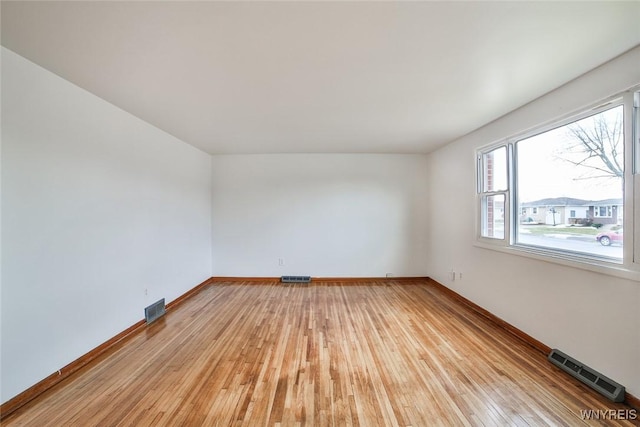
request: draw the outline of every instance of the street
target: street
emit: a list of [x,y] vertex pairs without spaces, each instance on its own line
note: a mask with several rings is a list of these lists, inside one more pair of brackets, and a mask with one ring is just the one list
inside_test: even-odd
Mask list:
[[520,233],[518,237],[518,243],[546,247],[568,250],[578,252],[622,259],[623,255],[623,247],[619,244],[613,244],[610,246],[603,246],[596,240],[594,236],[574,236],[558,234],[537,236],[524,233]]

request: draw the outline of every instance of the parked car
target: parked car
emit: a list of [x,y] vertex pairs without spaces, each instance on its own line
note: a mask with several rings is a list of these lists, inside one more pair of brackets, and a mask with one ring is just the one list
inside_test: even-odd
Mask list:
[[614,231],[612,230],[600,233],[596,235],[596,239],[601,245],[605,246],[609,246],[613,243],[618,243],[622,244],[623,240],[623,229],[619,229]]
[[542,222],[531,217],[527,217],[525,218],[521,218],[521,224],[526,225],[538,225],[542,224]]

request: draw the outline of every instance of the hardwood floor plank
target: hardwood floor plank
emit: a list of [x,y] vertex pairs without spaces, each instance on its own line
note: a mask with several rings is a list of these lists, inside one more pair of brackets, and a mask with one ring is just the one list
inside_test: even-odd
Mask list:
[[[272,281],[215,281],[122,346],[106,353],[74,375],[3,420],[5,426],[176,426],[478,426],[597,425],[605,422],[581,420],[580,410],[631,410],[623,405],[612,403],[550,364],[544,355],[427,281],[326,281],[304,285],[285,285]],[[640,421],[607,420],[605,425],[640,425]]]

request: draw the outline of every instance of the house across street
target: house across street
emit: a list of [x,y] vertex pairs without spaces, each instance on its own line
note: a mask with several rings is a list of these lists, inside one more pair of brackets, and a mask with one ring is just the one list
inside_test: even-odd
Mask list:
[[558,198],[549,198],[528,202],[523,202],[518,205],[520,210],[519,216],[521,224],[536,224],[557,225],[561,224],[572,225],[589,225],[596,224],[611,225],[622,224],[623,214],[623,201],[621,198],[617,199],[609,199],[593,201],[566,197],[560,197]]

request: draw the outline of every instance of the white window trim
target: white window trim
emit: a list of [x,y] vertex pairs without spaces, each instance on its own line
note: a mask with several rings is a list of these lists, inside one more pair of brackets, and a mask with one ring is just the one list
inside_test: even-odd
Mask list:
[[613,263],[593,257],[580,257],[579,254],[568,254],[564,255],[558,251],[546,251],[541,248],[527,247],[520,245],[516,246],[504,245],[500,245],[482,240],[477,240],[474,244],[475,247],[497,251],[503,253],[524,257],[546,262],[570,267],[616,277],[640,282],[640,270],[636,267]]
[[[635,281],[640,281],[640,240],[636,244],[633,230],[634,214],[634,187],[640,192],[640,138],[634,132],[640,132],[640,85],[595,104],[591,109],[586,108],[553,120],[529,130],[495,142],[477,149],[475,154],[476,160],[486,153],[502,146],[507,146],[508,158],[507,170],[509,186],[505,192],[507,201],[505,205],[505,239],[483,237],[481,230],[481,201],[483,183],[478,180],[477,185],[475,209],[476,226],[474,246],[482,248],[553,263]],[[513,231],[517,219],[510,212],[515,205],[514,172],[515,144],[519,141],[548,131],[614,107],[620,104],[624,105],[625,164],[624,191],[623,227],[632,238],[623,240],[623,261],[613,258],[599,257],[595,255],[550,248],[530,246],[516,243]],[[477,170],[477,180],[481,177],[481,171]],[[637,179],[639,185],[633,185]],[[638,250],[634,251],[634,246],[638,246]],[[480,164],[476,161],[476,168]]]
[[[612,207],[613,206],[610,205],[606,206],[594,206],[594,217],[601,218],[612,218]],[[604,208],[602,207],[606,208],[607,215],[600,215],[600,208]]]
[[478,202],[476,206],[482,206],[484,197],[495,196],[504,196],[504,208],[503,212],[504,222],[504,238],[497,237],[483,236],[483,211],[481,207],[477,213],[477,234],[480,238],[489,242],[497,242],[504,245],[507,238],[510,234],[510,228],[511,208],[510,197],[508,189],[511,186],[510,181],[510,170],[507,166],[507,190],[486,191],[484,188],[484,162],[483,156],[502,147],[506,147],[506,158],[508,163],[511,155],[509,144],[504,143],[492,145],[490,149],[477,152],[476,162],[477,172],[477,185]]

